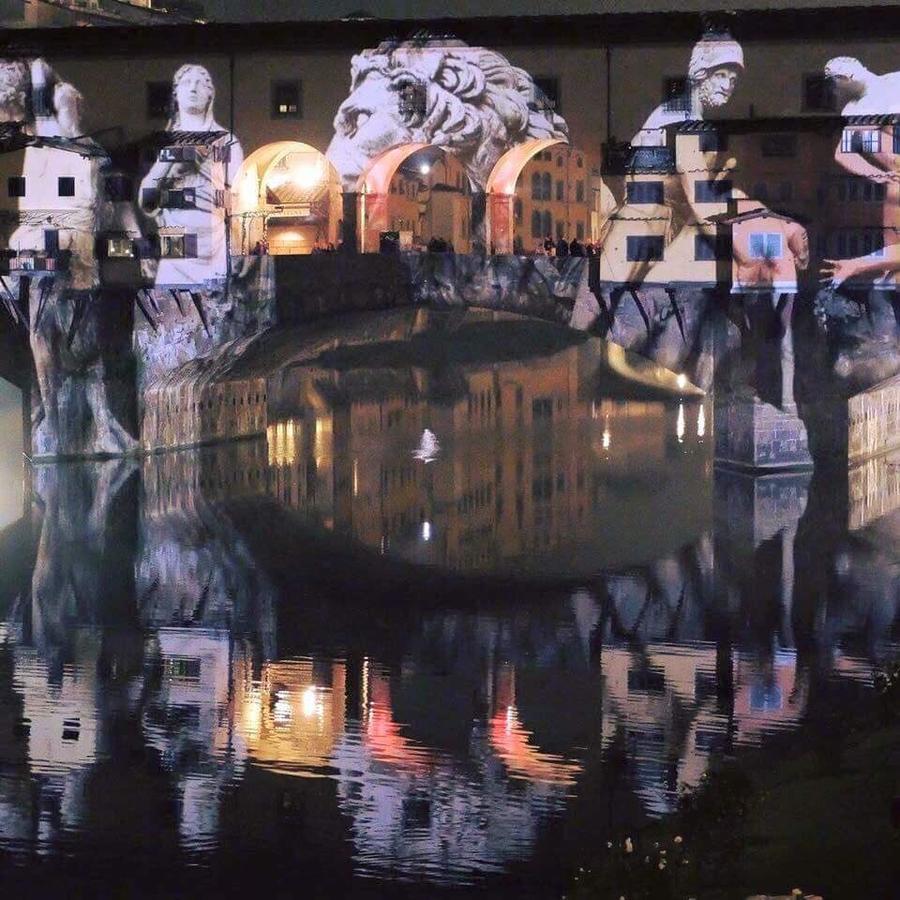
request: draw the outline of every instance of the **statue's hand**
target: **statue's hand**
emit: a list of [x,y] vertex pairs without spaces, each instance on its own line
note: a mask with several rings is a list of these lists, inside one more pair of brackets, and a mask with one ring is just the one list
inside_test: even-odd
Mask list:
[[821,283],[837,288],[848,279],[853,277],[857,272],[852,260],[833,260],[825,259],[821,268],[820,273],[823,277],[819,278]]

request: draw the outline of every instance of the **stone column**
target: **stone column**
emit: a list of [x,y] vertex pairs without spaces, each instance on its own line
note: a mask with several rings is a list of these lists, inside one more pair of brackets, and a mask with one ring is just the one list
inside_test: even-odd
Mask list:
[[390,229],[390,220],[388,214],[388,194],[366,193],[364,197],[363,222],[360,229],[361,241],[361,251],[367,253],[379,253],[381,233]]
[[730,383],[718,383],[715,390],[715,461],[753,470],[768,470],[812,466],[806,426],[799,417],[794,395],[794,362],[792,318],[794,293],[773,294],[761,292],[745,294],[737,299],[745,324],[742,334],[741,365],[733,369]]
[[487,220],[488,208],[488,195],[482,191],[472,193],[471,202],[471,236],[473,253],[480,246],[489,251]]
[[341,248],[344,253],[356,253],[359,248],[359,224],[358,220],[359,194],[355,192],[343,192],[342,197],[342,213]]
[[487,244],[498,254],[511,254],[513,250],[514,228],[514,195],[491,193],[489,197]]

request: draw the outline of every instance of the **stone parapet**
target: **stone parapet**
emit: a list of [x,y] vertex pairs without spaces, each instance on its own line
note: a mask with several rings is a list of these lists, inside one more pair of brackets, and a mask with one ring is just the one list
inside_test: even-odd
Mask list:
[[715,404],[715,461],[751,470],[811,467],[813,460],[809,450],[806,426],[798,415],[796,406],[792,403],[781,410],[754,397],[730,396]]

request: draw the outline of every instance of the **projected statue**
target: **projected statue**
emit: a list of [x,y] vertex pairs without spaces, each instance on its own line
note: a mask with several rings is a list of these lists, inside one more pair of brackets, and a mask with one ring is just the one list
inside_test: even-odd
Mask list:
[[[633,157],[632,172],[626,183],[626,202],[611,218],[601,257],[601,277],[607,283],[636,285],[643,283],[652,271],[654,283],[663,284],[685,280],[684,261],[694,259],[694,240],[699,230],[711,236],[714,229],[706,223],[710,214],[725,211],[723,198],[737,195],[731,188],[730,175],[736,164],[735,159],[720,160],[718,150],[704,151],[698,143],[692,151],[678,152],[678,166],[659,158],[660,154],[640,148],[665,148],[667,140],[667,127],[680,122],[702,120],[707,113],[725,105],[731,97],[744,64],[742,48],[729,35],[716,33],[704,36],[693,48],[689,65],[686,96],[671,99],[654,110],[632,140],[632,146],[638,148]],[[633,250],[635,242],[654,242],[665,250],[662,256]],[[639,183],[643,178],[653,181],[653,191]],[[720,204],[721,208],[716,211],[709,201]],[[707,182],[698,194],[698,182]]]
[[456,41],[409,41],[385,44],[354,56],[351,65],[351,93],[339,108],[334,123],[335,133],[326,154],[341,174],[345,191],[352,191],[374,161],[389,149],[409,144],[424,144],[442,147],[461,162],[473,186],[483,190],[494,165],[505,152],[518,143],[534,139],[568,140],[568,128],[564,120],[551,110],[529,74],[495,52]]
[[[900,159],[894,152],[894,124],[871,119],[846,123],[835,151],[835,162],[850,174],[883,186],[885,212],[890,216],[893,210],[894,222],[885,219],[884,225],[900,225],[896,212],[900,179]],[[834,85],[835,94],[843,116],[874,117],[900,113],[900,72],[878,75],[870,71],[857,59],[850,57],[836,57],[827,62],[824,72]],[[900,268],[898,246],[893,244],[864,256],[839,260],[824,260],[823,281],[837,287],[847,281],[893,280]]]
[[667,126],[678,122],[702,120],[707,113],[725,106],[733,94],[739,74],[744,70],[744,58],[741,46],[726,34],[708,34],[693,47],[689,65],[686,94],[668,99],[654,110],[632,140],[632,146],[665,146]]
[[160,259],[154,283],[161,287],[198,287],[210,280],[223,278],[227,273],[226,208],[230,186],[243,161],[242,148],[236,137],[214,119],[215,88],[210,74],[203,66],[188,64],[178,69],[173,78],[171,113],[166,129],[171,139],[159,152],[156,160],[141,184],[140,201],[142,210],[155,220],[160,240]]
[[96,234],[117,227],[113,207],[102,200],[100,184],[107,157],[102,149],[83,133],[80,121],[81,96],[73,86],[61,80],[44,60],[0,61],[0,120],[19,126],[9,133],[2,160],[9,178],[19,178],[17,197],[4,210],[5,244],[11,253],[10,276],[15,291],[28,298],[29,341],[34,361],[37,393],[32,398],[32,450],[36,457],[84,453],[121,453],[133,448],[135,440],[123,429],[112,410],[110,393],[117,380],[106,360],[122,360],[128,352],[110,340],[109,307],[119,316],[121,304],[104,304],[95,249]]

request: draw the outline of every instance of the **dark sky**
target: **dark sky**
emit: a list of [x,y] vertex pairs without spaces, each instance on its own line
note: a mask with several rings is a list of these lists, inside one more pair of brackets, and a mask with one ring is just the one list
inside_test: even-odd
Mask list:
[[449,16],[466,17],[498,15],[579,14],[609,12],[632,12],[666,10],[704,10],[838,6],[872,6],[871,0],[711,0],[591,0],[448,0],[349,0],[205,0],[209,17],[236,20],[268,19],[273,20],[304,19],[333,19],[360,10],[382,18],[400,18],[423,19]]

